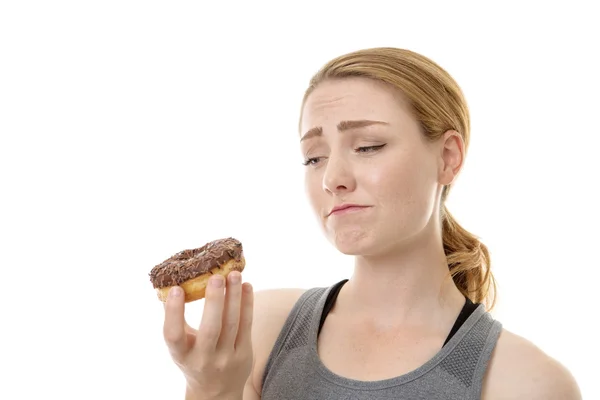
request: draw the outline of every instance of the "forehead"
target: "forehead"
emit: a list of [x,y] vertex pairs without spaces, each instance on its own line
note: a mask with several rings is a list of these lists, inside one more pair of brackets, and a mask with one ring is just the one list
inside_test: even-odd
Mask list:
[[399,91],[382,82],[364,78],[346,78],[335,80],[330,80],[320,83],[308,97],[302,110],[301,129],[301,134],[307,130],[319,126],[327,129],[327,125],[334,125],[344,120],[375,120],[387,122],[391,124],[401,119],[410,118],[408,103]]

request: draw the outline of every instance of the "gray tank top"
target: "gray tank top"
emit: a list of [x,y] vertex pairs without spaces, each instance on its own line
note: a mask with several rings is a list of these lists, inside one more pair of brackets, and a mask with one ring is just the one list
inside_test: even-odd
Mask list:
[[317,350],[317,339],[321,316],[331,287],[310,289],[303,293],[292,309],[278,337],[267,361],[262,386],[262,400],[360,400],[391,399],[430,400],[475,400],[480,398],[484,374],[502,327],[501,323],[493,319],[481,303],[436,355],[420,367],[406,374],[394,378],[376,381],[360,381],[337,376],[321,362]]

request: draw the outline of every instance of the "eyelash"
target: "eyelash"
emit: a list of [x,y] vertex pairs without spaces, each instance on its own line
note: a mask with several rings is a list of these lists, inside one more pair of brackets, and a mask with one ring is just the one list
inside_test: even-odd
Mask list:
[[[356,148],[354,152],[361,153],[365,153],[379,150],[383,148],[387,144],[382,144],[384,145],[365,146]],[[313,161],[314,162],[317,162],[321,157],[312,157],[314,158],[309,158],[305,160],[302,164],[305,166],[314,165]]]

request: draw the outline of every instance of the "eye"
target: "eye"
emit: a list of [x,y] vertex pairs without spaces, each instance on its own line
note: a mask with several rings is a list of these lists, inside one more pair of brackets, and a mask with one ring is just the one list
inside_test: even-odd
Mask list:
[[369,146],[359,147],[354,150],[358,153],[367,153],[376,151],[381,149],[387,144],[381,144],[383,145]]
[[302,164],[305,166],[314,165],[318,163],[320,161],[321,157],[313,157],[305,160]]

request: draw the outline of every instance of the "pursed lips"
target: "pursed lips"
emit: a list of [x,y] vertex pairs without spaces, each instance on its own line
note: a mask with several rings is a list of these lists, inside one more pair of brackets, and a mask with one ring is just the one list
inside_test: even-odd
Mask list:
[[350,213],[362,210],[369,207],[369,206],[360,205],[354,204],[345,204],[334,207],[327,216],[340,215]]

